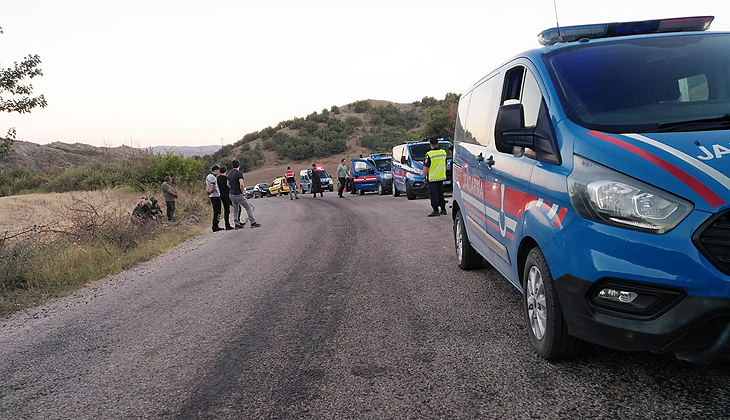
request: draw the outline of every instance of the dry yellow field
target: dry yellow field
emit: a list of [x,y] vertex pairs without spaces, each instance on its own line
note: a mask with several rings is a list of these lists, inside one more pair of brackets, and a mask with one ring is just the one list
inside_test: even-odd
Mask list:
[[75,200],[88,200],[94,203],[106,202],[128,208],[131,213],[141,194],[136,192],[125,192],[118,190],[107,190],[103,191],[80,192],[58,193],[46,193],[22,195],[5,197],[0,197],[0,235],[5,232],[14,232],[26,229],[34,225],[45,225],[57,223],[61,220],[67,206]]

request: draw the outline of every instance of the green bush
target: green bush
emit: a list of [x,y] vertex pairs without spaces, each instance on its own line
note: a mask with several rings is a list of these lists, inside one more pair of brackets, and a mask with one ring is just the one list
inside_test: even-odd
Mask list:
[[0,243],[0,294],[5,294],[19,289],[23,290],[28,288],[28,284],[36,275],[37,265],[27,263],[41,257],[43,253],[43,246],[30,235],[23,240],[11,245]]
[[393,146],[403,143],[409,140],[420,138],[420,136],[416,133],[410,133],[404,130],[400,129],[387,128],[382,130],[374,130],[369,134],[362,137],[358,142],[362,146],[370,149],[376,152],[387,152],[391,151]]
[[356,113],[365,113],[371,110],[372,108],[372,104],[367,100],[361,100],[353,103],[352,105]]
[[181,155],[167,153],[164,155],[156,154],[152,160],[154,178],[160,182],[167,176],[171,176],[183,182],[194,182],[198,181],[204,172],[203,162],[197,159],[191,158],[187,158]]
[[22,192],[30,192],[42,189],[48,181],[48,175],[42,172],[31,172],[24,168],[16,166],[12,166],[4,173],[0,171],[0,196],[16,195]]
[[240,169],[245,172],[247,172],[261,165],[264,160],[264,156],[260,145],[258,145],[252,149],[248,144],[244,144],[237,158],[240,162]]
[[358,127],[363,125],[363,121],[359,118],[355,116],[349,116],[345,118],[344,123],[352,127]]

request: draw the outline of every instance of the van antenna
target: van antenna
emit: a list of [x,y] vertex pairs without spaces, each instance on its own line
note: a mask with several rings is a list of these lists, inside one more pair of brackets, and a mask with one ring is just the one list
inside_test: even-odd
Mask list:
[[554,6],[555,15],[556,21],[556,25],[558,34],[558,38],[561,42],[562,40],[562,38],[560,32],[560,28],[558,18],[558,14],[557,9],[556,0],[553,0]]

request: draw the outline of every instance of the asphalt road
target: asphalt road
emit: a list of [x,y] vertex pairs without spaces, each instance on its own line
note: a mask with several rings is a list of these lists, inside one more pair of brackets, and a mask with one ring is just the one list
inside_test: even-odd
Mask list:
[[[730,366],[693,365],[663,354],[619,352],[597,347],[578,360],[548,364],[531,352],[525,332],[519,292],[491,268],[462,273],[455,263],[450,217],[425,218],[430,209],[427,201],[374,195],[338,197],[328,192],[323,199],[306,195],[294,202],[284,197],[251,200],[262,228],[204,234],[139,267],[98,282],[73,295],[0,322],[0,419],[472,419],[626,418],[707,419],[730,418]],[[442,238],[442,246],[426,245],[435,238]]]

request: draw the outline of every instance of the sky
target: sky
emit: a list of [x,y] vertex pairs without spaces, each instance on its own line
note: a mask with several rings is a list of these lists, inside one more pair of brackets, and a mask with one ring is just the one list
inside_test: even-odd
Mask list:
[[[44,144],[56,141],[114,147],[124,144],[136,147],[231,144],[247,134],[286,120],[369,98],[409,104],[428,95],[442,100],[447,92],[460,93],[487,73],[519,52],[539,47],[537,33],[557,25],[553,0],[468,1],[394,0],[123,0],[7,0],[0,2],[0,68],[9,68],[30,54],[39,54],[44,76],[30,80],[36,95],[43,94],[49,105],[26,114],[0,114],[0,135],[15,126],[18,140]],[[710,31],[730,31],[730,0],[588,0],[555,0],[560,26],[687,16],[715,15]]]

